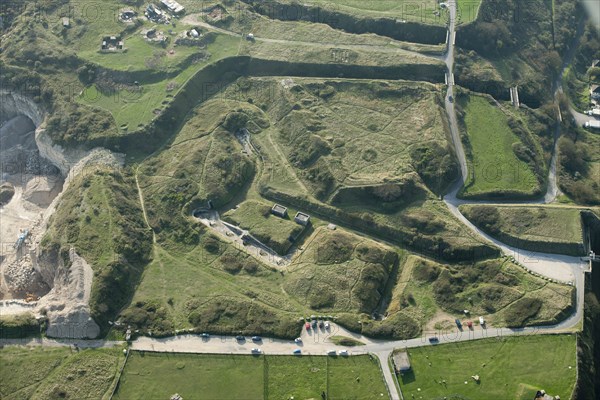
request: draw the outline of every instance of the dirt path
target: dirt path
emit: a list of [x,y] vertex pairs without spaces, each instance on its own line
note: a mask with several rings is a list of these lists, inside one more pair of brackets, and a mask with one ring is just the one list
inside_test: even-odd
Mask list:
[[[430,55],[404,49],[401,44],[391,40],[388,45],[349,44],[309,42],[303,41],[280,39],[261,37],[255,37],[254,40],[258,42],[289,45],[305,46],[309,47],[331,49],[331,48],[353,50],[358,50],[370,52],[386,53],[410,56],[433,60],[440,60],[439,56]],[[208,30],[213,31],[230,36],[235,37],[244,38],[243,34],[216,27],[199,19],[200,14],[190,14],[183,18],[182,22],[189,25],[199,26]]]

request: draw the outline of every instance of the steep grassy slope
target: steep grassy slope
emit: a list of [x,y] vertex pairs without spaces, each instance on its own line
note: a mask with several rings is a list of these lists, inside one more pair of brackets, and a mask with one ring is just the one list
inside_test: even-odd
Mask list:
[[475,224],[486,232],[507,244],[528,250],[549,253],[558,253],[576,255],[582,255],[584,251],[582,235],[583,231],[579,209],[572,208],[536,207],[502,207],[469,205],[460,207],[462,213]]
[[97,322],[106,329],[106,322],[113,317],[129,300],[148,260],[151,247],[151,235],[144,221],[139,203],[134,179],[128,171],[99,166],[88,170],[74,179],[62,197],[42,242],[43,252],[51,257],[66,257],[70,248],[74,248],[90,265],[94,271],[94,276],[90,304],[92,315]]

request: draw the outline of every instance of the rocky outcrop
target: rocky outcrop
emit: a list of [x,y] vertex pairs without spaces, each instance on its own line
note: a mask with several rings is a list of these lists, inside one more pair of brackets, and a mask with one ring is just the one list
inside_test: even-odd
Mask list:
[[0,206],[9,203],[13,196],[15,192],[15,190],[12,184],[8,183],[3,183],[0,187]]
[[93,273],[92,269],[87,262],[72,249],[69,253],[68,263],[54,251],[43,255],[37,260],[41,264],[48,264],[48,268],[42,268],[48,272],[54,270],[53,279],[53,286],[49,293],[40,301],[39,305],[44,308],[48,322],[47,336],[51,337],[72,338],[96,338],[100,332],[100,328],[90,316],[89,300],[91,292]]

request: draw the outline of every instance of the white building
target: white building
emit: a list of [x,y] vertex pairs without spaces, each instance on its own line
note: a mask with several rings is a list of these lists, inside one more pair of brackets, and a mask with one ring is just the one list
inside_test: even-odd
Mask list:
[[161,4],[170,12],[176,15],[182,14],[185,12],[185,8],[177,2],[173,0],[161,0]]

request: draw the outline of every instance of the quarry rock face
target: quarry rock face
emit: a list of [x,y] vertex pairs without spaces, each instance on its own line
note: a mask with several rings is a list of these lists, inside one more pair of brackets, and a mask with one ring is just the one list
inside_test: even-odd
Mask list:
[[61,192],[62,186],[62,181],[50,176],[40,176],[30,180],[26,184],[23,194],[23,199],[30,202],[40,207],[48,207],[56,196]]
[[17,247],[11,247],[10,253],[0,259],[0,272],[6,285],[0,291],[0,299],[4,299],[0,308],[0,314],[15,314],[30,312],[47,319],[47,333],[49,337],[82,339],[99,337],[100,329],[91,316],[89,304],[94,270],[72,247],[67,256],[55,248],[44,248],[40,243],[48,227],[49,219],[58,205],[62,194],[77,175],[84,173],[89,165],[110,165],[116,167],[123,165],[124,157],[101,148],[86,150],[79,148],[64,148],[54,143],[43,127],[46,114],[42,108],[32,100],[16,92],[0,91],[0,147],[3,164],[3,171],[0,201],[7,205],[3,210],[4,217],[3,236],[14,238],[19,234],[25,235],[22,244]]
[[35,126],[40,126],[43,121],[45,114],[39,105],[35,103],[32,99],[17,92],[1,90],[0,93],[0,102],[1,106],[0,115],[0,122],[6,121],[19,115],[25,115],[32,121]]
[[60,266],[60,271],[55,277],[53,290],[45,298],[48,321],[48,328],[46,334],[50,337],[87,338],[96,338],[100,333],[100,328],[90,316],[89,300],[91,291],[93,272],[88,263],[72,249],[69,255],[70,266]]

